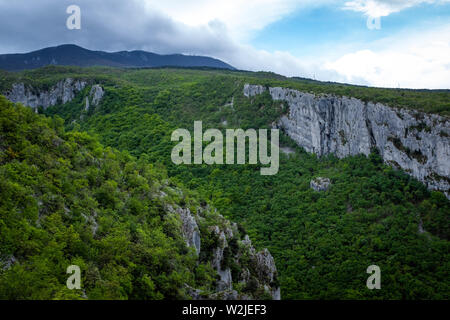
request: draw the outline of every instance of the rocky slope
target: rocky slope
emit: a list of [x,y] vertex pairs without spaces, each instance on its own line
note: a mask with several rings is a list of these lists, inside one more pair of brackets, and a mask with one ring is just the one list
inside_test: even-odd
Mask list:
[[245,84],[244,89],[244,95],[249,98],[262,93],[268,90],[273,100],[286,102],[290,110],[278,120],[276,125],[307,151],[319,155],[334,154],[340,158],[352,155],[363,154],[367,155],[374,149],[378,150],[386,163],[401,169],[426,184],[429,189],[443,191],[449,199],[450,177],[450,119],[441,116],[403,109],[396,109],[382,104],[366,103],[358,99],[328,95],[316,95],[295,90],[277,87],[273,88],[266,88],[262,86]]
[[[187,287],[188,292],[192,298],[197,300],[204,299],[246,300],[261,297],[265,295],[275,300],[280,300],[281,296],[277,278],[277,271],[273,257],[267,249],[257,252],[247,234],[242,239],[237,225],[229,221],[208,206],[196,207],[196,213],[191,212],[190,208],[185,208],[175,205],[167,204],[166,209],[169,214],[173,214],[182,221],[181,231],[188,247],[193,248],[199,258],[202,248],[202,238],[208,238],[209,243],[212,238],[213,245],[205,249],[207,258],[218,275],[216,293],[205,293],[195,288]],[[215,216],[216,224],[202,227],[205,223],[205,216]],[[161,191],[159,197],[163,198],[167,197],[167,192]],[[238,284],[240,290],[233,289],[233,283]]]
[[55,105],[58,103],[66,103],[72,100],[76,94],[85,88],[87,84],[85,81],[70,79],[72,78],[68,78],[59,82],[52,88],[48,91],[37,91],[30,87],[26,87],[24,83],[16,83],[12,85],[12,89],[8,92],[4,93],[7,99],[13,102],[22,104],[31,108],[36,109],[39,107],[47,108]]
[[[289,107],[288,113],[280,117],[277,126],[283,130],[295,141],[308,152],[314,153],[320,156],[332,153],[341,158],[351,155],[363,154],[368,155],[374,148],[379,151],[386,163],[403,170],[424,183],[429,189],[442,191],[450,198],[450,119],[441,116],[403,109],[397,109],[378,103],[364,102],[359,99],[329,95],[316,95],[285,88],[266,88],[262,86],[245,84],[244,95],[249,97],[261,94],[268,90],[273,100],[286,102]],[[36,110],[40,107],[47,108],[56,104],[69,102],[88,85],[87,81],[66,78],[47,91],[40,91],[21,83],[12,84],[12,89],[5,93],[8,100],[21,103]],[[86,97],[86,111],[91,107],[99,104],[105,93],[101,85],[93,85]]]
[[[89,85],[88,82],[77,79],[67,78],[60,81],[49,90],[38,90],[35,88],[27,86],[23,83],[17,83],[13,84],[11,89],[4,93],[7,99],[15,103],[19,103],[32,108],[37,112],[38,107],[41,107],[45,109],[60,103],[64,104],[73,100],[75,96]],[[104,95],[104,90],[99,84],[94,84],[85,99],[85,111],[89,110],[90,106],[98,106]]]
[[[191,266],[182,264],[179,268],[189,268],[186,272],[194,274],[194,265],[201,266],[206,274],[212,272],[211,284],[207,289],[194,288],[185,283],[180,284],[180,293],[184,298],[203,299],[281,299],[274,260],[267,249],[257,252],[243,231],[219,214],[212,208],[188,194],[168,179],[151,178],[139,173],[139,169],[129,169],[134,166],[133,160],[120,162],[111,155],[105,156],[101,146],[92,140],[88,147],[74,143],[81,135],[77,133],[64,135],[62,127],[54,131],[49,124],[52,120],[34,114],[27,108],[12,104],[0,95],[0,170],[3,197],[0,202],[0,207],[11,215],[15,212],[22,212],[20,202],[8,201],[9,190],[6,186],[18,186],[24,195],[36,203],[35,219],[29,219],[30,227],[44,233],[47,220],[61,214],[73,228],[73,221],[79,218],[79,228],[87,230],[90,235],[84,234],[82,239],[90,239],[87,248],[95,245],[96,241],[103,241],[105,222],[111,214],[120,214],[125,219],[135,220],[137,212],[142,212],[140,223],[152,215],[153,210],[161,211],[160,227],[167,230],[167,238],[181,239],[182,244],[179,254],[189,261],[191,254],[194,259]],[[0,284],[11,284],[17,269],[38,258],[4,242],[5,238],[0,236]],[[69,102],[78,89],[87,85],[83,82],[69,79],[61,82],[48,93],[42,92],[36,96],[51,104],[54,98]],[[22,167],[21,174],[37,181],[40,176],[42,182],[33,184],[27,179],[14,180],[17,176],[12,177],[7,174],[9,166],[19,165],[23,162],[31,166],[32,173],[25,173]],[[84,179],[93,181],[99,179],[92,173],[98,169],[105,172],[109,178],[100,188],[88,183],[81,188],[68,188]],[[92,105],[97,105],[105,94],[101,86],[93,85],[88,92],[88,99]],[[2,235],[15,234],[16,229],[8,215],[1,217],[10,228],[2,229]],[[141,248],[144,244],[129,241],[126,246]],[[103,263],[93,260],[94,272]],[[87,290],[82,296],[90,299],[92,294]],[[53,182],[52,177],[57,174],[64,175]],[[19,99],[27,98],[26,94],[14,96]],[[60,180],[68,189],[60,189]],[[86,142],[90,139],[85,135],[81,140]],[[112,186],[106,194],[102,189]],[[19,143],[10,137],[15,137],[24,143]],[[76,203],[80,201],[84,201],[80,208]],[[34,158],[42,155],[46,160]],[[21,294],[9,292],[12,296]],[[146,262],[151,257],[143,257]],[[104,289],[100,281],[98,287]],[[114,210],[106,209],[112,205]],[[147,242],[154,241],[148,237]],[[122,226],[127,224],[121,220]],[[178,264],[174,260],[170,264]],[[133,260],[134,265],[140,264]],[[133,184],[126,184],[132,180]],[[15,243],[20,241],[10,240]]]

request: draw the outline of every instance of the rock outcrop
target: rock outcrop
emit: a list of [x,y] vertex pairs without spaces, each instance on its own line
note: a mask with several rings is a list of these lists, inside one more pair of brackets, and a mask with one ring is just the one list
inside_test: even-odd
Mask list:
[[96,84],[97,85],[93,85],[90,92],[90,96],[92,104],[92,105],[97,106],[98,106],[104,95],[104,91],[102,87],[100,85]]
[[48,91],[41,91],[28,87],[23,83],[17,83],[12,85],[12,89],[8,92],[5,95],[7,99],[15,103],[19,103],[37,110],[38,107],[42,107],[45,109],[60,103],[64,104],[73,100],[76,94],[84,89],[87,84],[85,81],[68,78],[67,79],[60,81]]
[[331,184],[331,182],[329,178],[318,177],[310,181],[310,187],[316,191],[320,192],[321,191],[326,191],[330,188]]
[[225,232],[217,226],[213,226],[215,227],[210,227],[210,231],[214,233],[218,239],[218,246],[214,249],[213,254],[212,265],[214,269],[216,269],[220,277],[220,279],[217,284],[217,291],[223,291],[232,290],[232,277],[230,268],[223,268],[222,266],[224,258],[224,251],[228,246],[227,237],[225,234],[226,230],[229,235],[230,233],[233,238],[233,234],[230,228],[226,228]]
[[[43,90],[39,90],[35,88],[26,86],[24,83],[17,83],[13,84],[11,90],[5,93],[7,99],[15,103],[19,103],[32,108],[37,111],[38,107],[47,108],[55,105],[59,103],[65,104],[73,100],[77,94],[89,84],[85,81],[68,78],[60,81],[48,91]],[[104,96],[105,92],[101,85],[96,84],[91,87],[88,95],[85,98],[85,111],[87,111],[93,106],[98,106]]]
[[18,262],[14,255],[10,255],[2,259],[0,256],[0,268],[3,270],[7,270],[16,263]]
[[[277,300],[281,299],[277,270],[273,257],[267,249],[257,252],[247,235],[241,235],[236,224],[230,222],[208,205],[196,207],[195,212],[188,208],[181,207],[175,204],[166,204],[165,210],[170,218],[174,216],[181,221],[180,227],[182,236],[187,246],[194,249],[199,260],[203,262],[209,262],[217,275],[216,285],[212,291],[204,292],[186,285],[186,291],[194,300],[212,300],[216,299],[227,300],[239,300],[258,299],[262,297],[267,297]],[[169,194],[176,194],[182,197],[182,191],[178,189],[173,189],[166,186],[161,186],[161,190],[157,191],[157,197],[161,199],[167,198]],[[214,225],[205,225],[213,216]],[[207,248],[202,248],[202,241],[208,243]],[[234,288],[234,284],[238,284],[239,288]],[[236,274],[236,269],[242,270]],[[234,273],[231,269],[234,264]]]
[[273,100],[286,102],[289,107],[288,114],[282,115],[276,125],[308,152],[314,153],[320,156],[333,153],[339,158],[360,154],[368,155],[373,149],[377,149],[386,163],[403,170],[424,183],[431,190],[438,190],[443,192],[450,198],[449,190],[450,186],[450,119],[441,116],[405,109],[398,109],[378,103],[364,102],[356,98],[340,97],[332,95],[316,95],[295,90],[277,87],[267,89],[261,86],[244,85],[244,95],[250,97],[268,90]]
[[[280,289],[278,285],[276,285],[277,279],[277,270],[274,259],[267,248],[266,248],[259,252],[256,251],[251,242],[247,234],[242,241],[242,245],[248,250],[250,260],[253,265],[253,267],[256,271],[260,280],[264,283],[264,287],[266,292],[270,292],[270,294],[274,300],[280,300],[281,298]],[[241,275],[241,281],[250,282],[250,272],[248,269],[243,271]]]
[[201,240],[198,226],[196,221],[189,208],[181,208],[179,207],[176,209],[169,205],[167,209],[169,212],[173,212],[177,213],[181,220],[182,224],[181,231],[184,238],[187,246],[195,248],[197,255],[200,254],[201,244]]
[[[213,253],[211,262],[213,267],[217,272],[219,276],[216,289],[217,292],[212,295],[200,297],[204,299],[214,299],[218,298],[228,300],[240,299],[245,300],[255,298],[254,293],[256,292],[263,293],[275,300],[280,300],[281,296],[277,278],[278,276],[274,260],[268,249],[257,252],[247,235],[240,239],[236,224],[231,224],[219,214],[221,220],[225,222],[223,227],[215,226],[210,227],[209,231],[217,237],[217,247],[213,249]],[[227,263],[227,259],[229,263],[233,263],[241,268],[241,272],[233,277],[230,267]],[[238,283],[242,287],[247,288],[247,293],[238,293],[233,287],[233,283]],[[235,248],[232,248],[234,242]]]

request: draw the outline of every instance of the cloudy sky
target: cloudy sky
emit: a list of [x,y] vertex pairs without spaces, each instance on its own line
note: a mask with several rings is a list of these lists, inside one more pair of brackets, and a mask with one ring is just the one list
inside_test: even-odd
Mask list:
[[[112,51],[140,49],[160,53],[180,53],[212,56],[224,60],[237,68],[255,71],[271,71],[285,75],[376,86],[419,88],[450,88],[450,0],[208,0],[0,0],[0,53],[26,52],[65,43],[74,43],[90,49]],[[66,29],[67,7],[74,4],[81,8],[81,30],[70,30]]]

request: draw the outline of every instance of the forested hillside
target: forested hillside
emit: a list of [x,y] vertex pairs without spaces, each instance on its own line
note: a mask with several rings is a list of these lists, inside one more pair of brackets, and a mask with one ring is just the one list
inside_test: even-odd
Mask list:
[[[197,297],[210,298],[242,298],[271,299],[273,293],[266,291],[277,284],[276,270],[259,262],[261,256],[270,262],[271,257],[267,251],[256,253],[240,227],[227,221],[197,195],[176,184],[169,178],[161,165],[148,163],[145,156],[137,159],[127,153],[104,147],[88,134],[74,131],[66,133],[61,118],[50,119],[34,114],[30,108],[12,104],[0,95],[0,299],[189,299]],[[66,268],[71,265],[78,265],[82,271],[82,290],[68,290]],[[229,270],[233,283],[220,283],[219,270]],[[188,246],[192,237],[196,232],[195,244]],[[240,278],[243,271],[245,279]]]
[[11,71],[29,70],[51,65],[68,66],[80,66],[84,67],[93,66],[132,67],[160,67],[164,66],[181,67],[210,67],[222,69],[234,69],[233,67],[217,59],[203,56],[181,55],[183,54],[162,55],[144,51],[124,51],[111,53],[103,51],[93,51],[74,45],[60,45],[22,54],[4,54],[0,55],[0,69]]
[[[309,79],[297,78],[288,78],[273,73],[259,72],[258,73],[226,70],[206,70],[202,72],[186,69],[182,70],[169,68],[149,70],[141,69],[134,69],[104,68],[100,67],[90,68],[64,67],[50,66],[43,68],[15,73],[0,70],[0,92],[4,93],[10,87],[12,83],[23,82],[36,88],[47,89],[59,80],[69,77],[88,78],[108,83],[113,82],[136,86],[150,86],[157,82],[160,86],[165,83],[167,88],[177,85],[172,81],[181,81],[186,85],[193,84],[199,79],[211,78],[224,80],[228,79],[273,87],[280,86],[318,94],[333,94],[358,98],[363,100],[388,104],[393,107],[400,107],[443,115],[450,116],[450,90],[421,90],[380,88],[360,86],[329,82],[322,82]],[[222,92],[216,92],[222,98]]]
[[[244,98],[242,90],[246,82],[273,86],[281,85],[309,92],[338,94],[445,115],[450,115],[450,93],[446,91],[420,91],[368,88],[279,77],[274,75],[212,70],[179,70],[173,69],[141,70],[58,68],[53,67],[19,74],[3,74],[0,86],[4,92],[14,83],[23,82],[37,90],[52,87],[57,81],[70,77],[101,85],[106,92],[99,106],[86,109],[85,99],[90,89],[89,85],[69,103],[56,105],[40,112],[52,117],[58,116],[64,119],[68,137],[85,137],[84,131],[96,136],[103,145],[121,150],[117,157],[134,157],[131,162],[152,164],[153,168],[165,167],[171,181],[192,190],[226,217],[243,225],[258,248],[268,247],[278,268],[282,299],[448,299],[450,294],[449,269],[450,203],[442,193],[428,191],[424,185],[402,172],[387,166],[375,151],[368,157],[357,156],[340,159],[330,156],[319,158],[300,149],[286,136],[282,135],[281,142],[286,154],[281,154],[279,174],[272,176],[261,176],[258,165],[219,165],[175,166],[169,158],[174,144],[169,140],[173,130],[179,128],[192,129],[194,121],[202,120],[205,128],[268,128],[285,111],[286,105],[272,100],[267,92],[251,100]],[[366,288],[367,267],[373,264],[380,266],[382,274],[382,289],[370,291]],[[333,185],[327,192],[316,192],[310,188],[310,181],[317,177],[329,177]],[[115,208],[109,208],[108,215],[117,215]],[[195,270],[193,264],[186,264],[186,269]],[[178,297],[172,293],[163,297]],[[86,224],[79,220],[79,228]],[[17,173],[22,180],[23,173]]]

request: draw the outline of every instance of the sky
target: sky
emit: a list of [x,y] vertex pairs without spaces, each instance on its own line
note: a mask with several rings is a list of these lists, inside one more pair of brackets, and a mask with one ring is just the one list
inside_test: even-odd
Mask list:
[[[179,53],[210,56],[221,59],[239,69],[255,71],[270,71],[284,75],[381,87],[450,89],[450,0],[181,0],[0,0],[0,53],[22,53],[62,44],[73,43],[92,50],[116,51],[129,50],[145,50],[162,54]],[[66,27],[67,9],[71,5],[78,5],[81,10],[81,30],[70,30]]]

